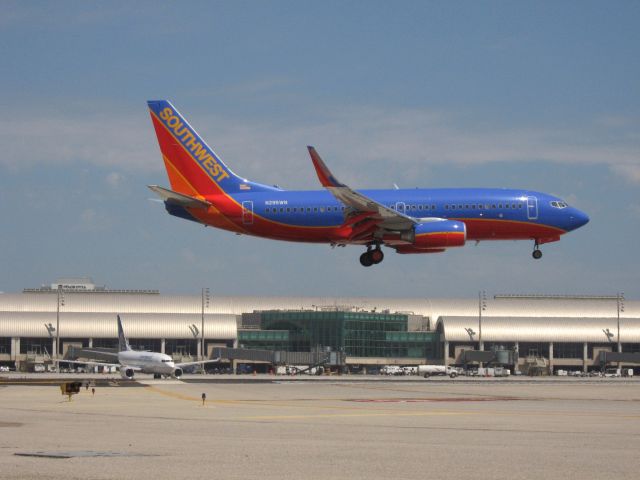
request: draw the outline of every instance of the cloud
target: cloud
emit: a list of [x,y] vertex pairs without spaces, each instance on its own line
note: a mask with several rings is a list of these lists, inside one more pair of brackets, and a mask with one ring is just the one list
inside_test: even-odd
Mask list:
[[[545,125],[537,128],[487,127],[467,117],[439,111],[348,106],[340,108],[322,108],[303,119],[284,117],[264,119],[227,117],[222,114],[193,117],[187,114],[191,123],[232,168],[243,176],[267,183],[287,182],[287,172],[297,172],[285,188],[315,188],[317,184],[304,147],[313,143],[342,180],[356,187],[386,185],[389,174],[399,176],[398,181],[407,181],[417,177],[428,167],[438,165],[470,165],[540,161],[579,165],[608,165],[617,175],[640,185],[640,156],[637,139],[628,135],[629,122],[609,122],[607,131],[599,137],[597,126],[583,125],[568,130]],[[111,112],[111,114],[67,115],[56,113],[42,116],[41,112],[35,116],[7,117],[0,121],[0,141],[4,146],[0,164],[13,169],[43,165],[89,164],[129,171],[159,172],[163,168],[154,133],[147,116],[142,113]],[[115,187],[123,178],[114,172],[106,181]]]
[[156,146],[155,156],[151,157],[155,140],[153,130],[144,115],[116,115],[96,114],[83,116],[65,115],[59,113],[23,115],[0,119],[0,143],[4,146],[0,158],[0,165],[15,170],[34,167],[40,165],[46,166],[91,165],[105,167],[121,167],[127,170],[158,170],[162,168],[161,162],[156,161],[159,156]]
[[86,208],[79,214],[79,222],[74,226],[74,231],[79,232],[102,232],[110,230],[113,226],[113,221],[106,212],[99,212],[92,208]]
[[195,266],[198,262],[198,258],[193,251],[187,248],[183,248],[180,252],[180,258],[186,263],[191,266]]
[[124,177],[120,174],[116,172],[111,172],[106,176],[105,181],[108,186],[113,189],[116,190],[120,187],[124,179]]
[[632,216],[637,219],[640,219],[640,203],[634,203],[636,204],[632,204],[629,206],[629,210]]
[[612,166],[613,171],[624,178],[631,183],[640,185],[640,162],[634,164],[630,163],[615,165]]

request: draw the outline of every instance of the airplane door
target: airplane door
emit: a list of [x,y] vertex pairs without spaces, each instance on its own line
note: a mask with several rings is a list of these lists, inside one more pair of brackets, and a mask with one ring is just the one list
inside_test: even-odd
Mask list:
[[530,197],[527,197],[527,211],[528,219],[530,220],[534,220],[538,218],[538,209],[537,198],[532,196],[528,196]]
[[242,220],[243,224],[248,225],[252,225],[254,220],[253,213],[253,201],[242,201]]
[[405,214],[406,206],[404,202],[397,202],[396,205],[396,211],[401,212],[399,213]]

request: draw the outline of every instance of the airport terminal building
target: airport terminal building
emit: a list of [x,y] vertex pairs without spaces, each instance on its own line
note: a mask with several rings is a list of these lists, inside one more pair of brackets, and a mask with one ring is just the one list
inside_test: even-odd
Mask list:
[[[372,371],[383,365],[415,365],[427,363],[470,367],[494,363],[523,371],[551,373],[559,369],[587,371],[601,368],[606,362],[640,369],[635,357],[640,357],[640,302],[627,300],[622,296],[547,296],[501,295],[465,299],[344,297],[276,297],[218,296],[203,290],[200,295],[166,295],[150,290],[113,290],[95,285],[90,279],[62,279],[50,285],[17,293],[0,293],[0,364],[27,370],[50,363],[55,356],[64,357],[75,349],[94,347],[113,348],[117,345],[116,315],[120,315],[131,346],[136,349],[160,351],[180,360],[222,357],[221,362],[254,361],[263,365],[285,363],[296,353],[322,352],[335,354],[333,361],[353,371]],[[261,351],[263,356],[246,353]],[[266,358],[264,352],[274,353]]]

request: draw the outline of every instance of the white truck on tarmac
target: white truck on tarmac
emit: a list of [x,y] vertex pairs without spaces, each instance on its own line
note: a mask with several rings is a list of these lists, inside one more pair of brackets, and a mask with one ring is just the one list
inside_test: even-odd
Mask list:
[[443,376],[447,375],[452,378],[454,378],[458,375],[458,371],[453,367],[441,365],[418,365],[417,368],[417,374],[422,375],[427,378],[438,375]]

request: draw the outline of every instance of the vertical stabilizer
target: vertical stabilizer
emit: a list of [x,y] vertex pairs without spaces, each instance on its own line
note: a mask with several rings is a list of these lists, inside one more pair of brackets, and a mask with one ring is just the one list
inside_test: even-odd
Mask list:
[[119,338],[118,350],[119,352],[132,350],[125,336],[122,325],[121,320],[119,315],[117,316],[118,328],[118,340]]
[[254,191],[277,190],[277,189],[249,181],[235,175],[221,159],[198,134],[172,104],[166,100],[150,100],[148,105],[160,148],[171,186],[173,191],[195,197],[222,194],[230,194]]

